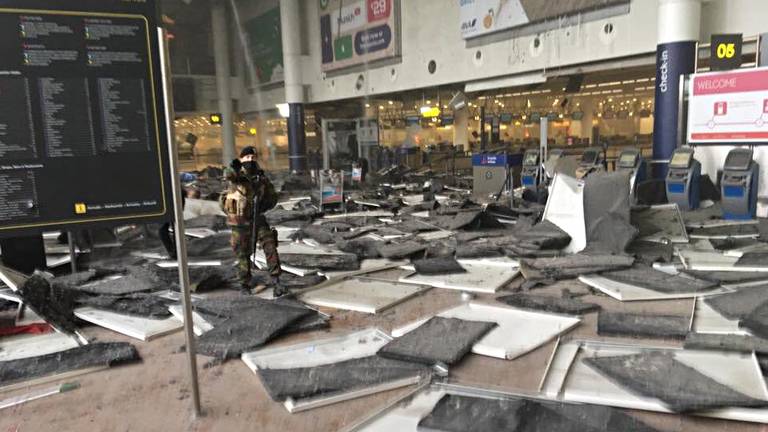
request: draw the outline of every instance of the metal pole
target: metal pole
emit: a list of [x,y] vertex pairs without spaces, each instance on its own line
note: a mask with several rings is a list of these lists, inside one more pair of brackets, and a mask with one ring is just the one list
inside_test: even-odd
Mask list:
[[164,93],[165,113],[173,199],[174,219],[174,233],[178,259],[179,277],[181,288],[186,348],[189,364],[189,369],[194,413],[195,417],[201,416],[201,408],[197,369],[196,352],[191,303],[191,293],[189,277],[182,202],[180,178],[178,172],[178,153],[174,142],[172,128],[173,123],[172,90],[170,84],[170,73],[168,59],[168,51],[165,34],[162,28],[158,28],[158,35],[161,51],[161,69]]
[[68,231],[67,235],[68,241],[70,261],[71,270],[72,274],[77,273],[77,261],[76,263],[77,256],[75,248],[74,232]]

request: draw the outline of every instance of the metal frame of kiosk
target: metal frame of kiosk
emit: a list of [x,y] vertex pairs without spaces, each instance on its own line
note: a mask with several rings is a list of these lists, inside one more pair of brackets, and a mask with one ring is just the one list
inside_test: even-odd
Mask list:
[[635,202],[635,193],[637,185],[645,180],[647,175],[647,166],[645,160],[642,155],[640,150],[632,147],[622,150],[616,163],[616,171],[625,171],[630,173],[630,198],[632,202]]
[[694,158],[694,150],[690,147],[680,147],[675,150],[670,160],[665,187],[668,202],[677,204],[680,209],[684,211],[694,210],[698,208],[700,203],[700,189],[701,163]]
[[753,159],[753,150],[749,148],[734,148],[728,154],[724,164],[721,185],[721,201],[724,219],[739,220],[748,220],[756,217],[757,199],[759,180],[759,166]]
[[521,174],[521,186],[525,188],[535,190],[540,182],[541,172],[541,153],[539,149],[530,149],[525,152],[523,159]]

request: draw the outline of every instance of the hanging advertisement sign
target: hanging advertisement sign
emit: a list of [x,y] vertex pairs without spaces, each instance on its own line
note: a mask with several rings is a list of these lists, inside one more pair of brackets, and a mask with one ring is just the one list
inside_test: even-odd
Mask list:
[[261,15],[245,22],[245,28],[250,55],[255,71],[255,78],[259,82],[251,84],[266,84],[284,81],[283,54],[281,32],[281,24],[279,7],[275,7]]
[[701,143],[718,144],[723,143],[768,142],[768,67],[727,72],[695,74],[690,81],[689,88],[688,141],[692,143]]
[[359,0],[348,2],[340,0],[320,0],[320,24],[322,51],[322,70],[326,72],[377,60],[394,57],[399,54],[399,19],[398,0]]
[[544,2],[540,0],[460,0],[460,30],[463,38],[467,39],[503,30],[577,14],[620,4],[629,4],[631,0],[564,0]]

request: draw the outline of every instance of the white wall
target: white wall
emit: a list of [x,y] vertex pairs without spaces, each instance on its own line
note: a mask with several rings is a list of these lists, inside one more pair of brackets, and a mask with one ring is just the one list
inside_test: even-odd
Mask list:
[[712,0],[704,3],[702,9],[701,42],[708,42],[712,34],[723,33],[741,33],[746,37],[754,36],[760,33],[768,32],[768,22],[766,18],[768,14],[768,1],[764,0]]
[[[367,94],[378,94],[459,82],[467,82],[534,71],[543,71],[558,67],[654,52],[656,45],[656,0],[633,0],[629,14],[548,31],[538,35],[542,42],[540,53],[531,48],[536,34],[470,48],[460,34],[459,0],[401,0],[402,61],[393,65],[375,67],[370,70],[326,77],[321,73],[319,15],[319,1],[305,1],[305,20],[310,42],[310,53],[305,62],[305,78],[310,86],[310,99],[314,102],[363,96]],[[355,88],[356,80],[361,73],[366,77],[366,85],[360,91]],[[613,36],[603,36],[603,30],[606,23],[613,23]],[[436,74],[429,74],[427,67],[430,60],[436,60],[437,66]],[[476,61],[476,51],[482,52],[482,60]]]

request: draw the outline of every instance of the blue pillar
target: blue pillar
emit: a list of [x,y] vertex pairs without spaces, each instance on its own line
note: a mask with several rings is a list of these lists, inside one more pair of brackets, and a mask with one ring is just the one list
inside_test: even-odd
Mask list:
[[[678,145],[679,104],[680,92],[680,76],[694,72],[696,59],[696,44],[700,35],[701,13],[701,0],[658,0],[657,25],[657,49],[653,152],[653,160],[668,160]],[[656,164],[653,169],[656,178],[665,178],[667,170],[667,165]]]
[[289,166],[291,172],[302,173],[307,172],[306,144],[305,137],[305,117],[303,104],[299,103],[289,103],[288,133],[289,151]]
[[[680,77],[694,72],[696,49],[696,42],[689,41],[658,44],[657,51],[655,101],[654,108],[654,125],[653,160],[669,160],[677,145],[678,137]],[[654,172],[657,177],[665,178],[667,169],[666,165],[656,165]]]

